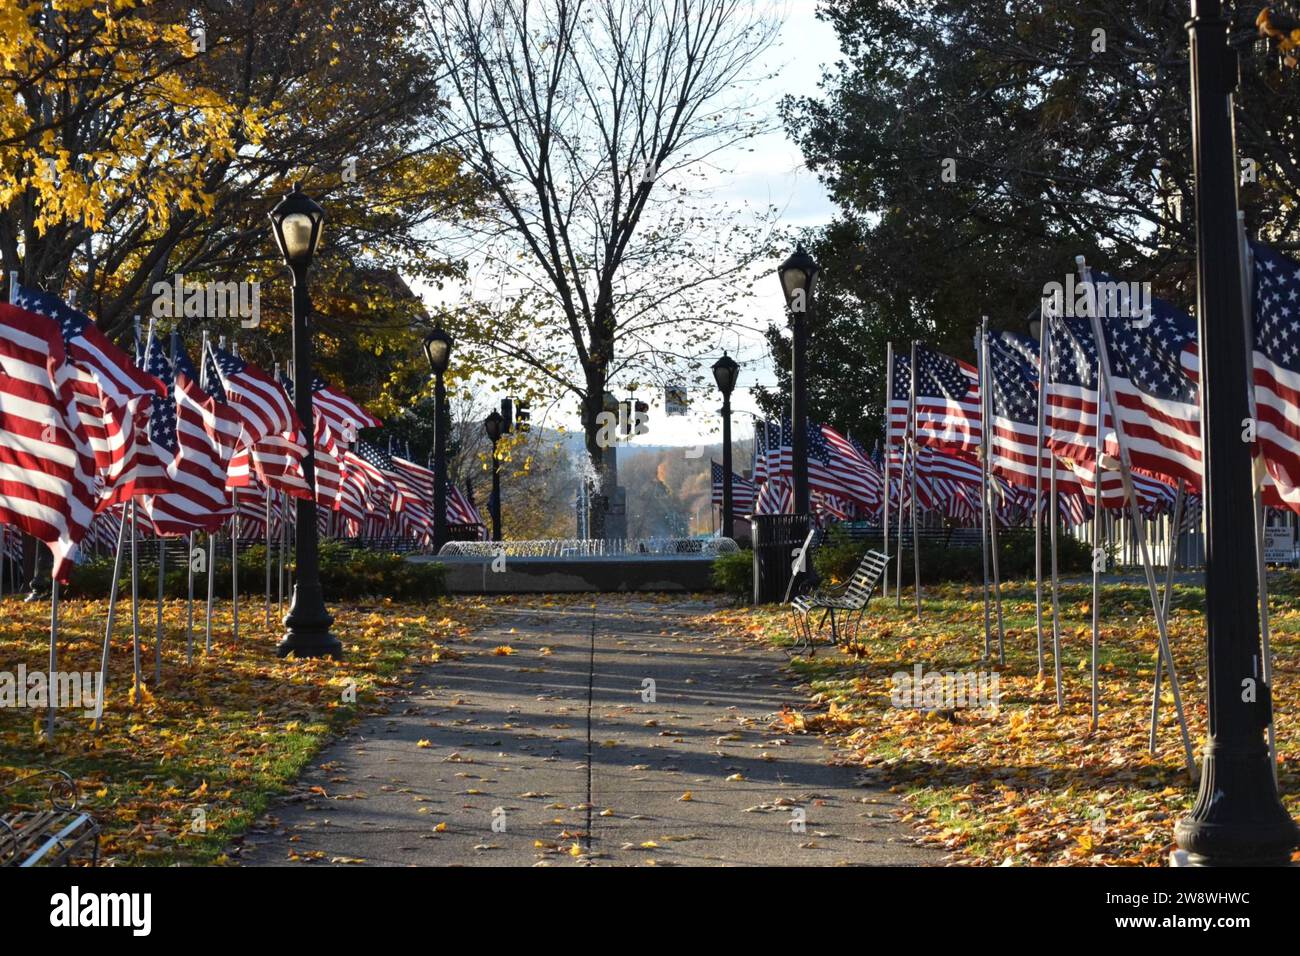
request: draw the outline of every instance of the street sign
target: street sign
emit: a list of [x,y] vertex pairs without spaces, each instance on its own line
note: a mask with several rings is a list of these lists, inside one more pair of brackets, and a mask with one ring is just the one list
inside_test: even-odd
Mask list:
[[1264,549],[1265,561],[1269,563],[1291,563],[1295,561],[1295,535],[1293,527],[1269,526],[1264,529]]

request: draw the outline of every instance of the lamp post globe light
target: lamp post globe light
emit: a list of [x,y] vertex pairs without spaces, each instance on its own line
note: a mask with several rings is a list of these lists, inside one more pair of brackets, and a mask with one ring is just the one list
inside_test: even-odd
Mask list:
[[[325,211],[295,184],[293,190],[278,203],[269,214],[276,242],[293,278],[292,303],[293,321],[294,391],[295,411],[308,431],[313,420],[313,349],[309,320],[311,308],[307,280],[308,271],[321,239]],[[314,494],[296,500],[295,548],[297,568],[290,608],[284,619],[286,633],[277,647],[277,654],[282,658],[291,654],[296,658],[327,656],[338,658],[342,656],[342,643],[330,631],[333,620],[325,605],[319,574],[317,519]],[[302,465],[307,488],[315,488],[315,464],[314,441],[309,439]]]
[[725,353],[712,367],[713,376],[723,397],[722,414],[723,429],[722,434],[722,513],[721,532],[723,537],[734,538],[731,421],[730,397],[738,379],[739,365]]
[[1188,24],[1197,247],[1197,312],[1200,360],[1206,542],[1205,600],[1208,662],[1208,738],[1204,748],[1199,793],[1191,814],[1176,825],[1176,841],[1195,865],[1286,865],[1300,833],[1279,799],[1265,733],[1272,714],[1271,692],[1262,682],[1254,529],[1247,517],[1253,514],[1252,451],[1241,439],[1242,422],[1249,418],[1249,358],[1242,291],[1242,266],[1238,233],[1237,165],[1233,140],[1231,95],[1238,67],[1228,43],[1228,20],[1222,16],[1218,0],[1193,0]]
[[807,453],[807,350],[808,328],[813,315],[815,284],[821,268],[799,243],[794,253],[777,269],[790,318],[792,333],[792,360],[791,369],[792,403],[791,411],[794,514],[810,514],[810,504]]
[[491,470],[492,482],[491,505],[490,509],[492,522],[492,540],[498,542],[502,540],[501,523],[501,507],[499,465],[497,454],[497,446],[504,430],[504,419],[500,412],[493,410],[484,421],[484,429],[492,445],[492,463]]
[[444,376],[449,366],[453,343],[452,339],[441,327],[437,327],[426,337],[423,347],[435,380],[435,434],[434,523],[434,554],[438,553],[448,539],[446,511],[447,489],[447,443],[446,396]]

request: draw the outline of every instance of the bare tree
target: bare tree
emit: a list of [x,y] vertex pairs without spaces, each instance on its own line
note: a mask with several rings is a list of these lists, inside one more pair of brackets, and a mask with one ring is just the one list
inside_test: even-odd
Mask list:
[[[734,223],[722,210],[697,205],[698,184],[722,152],[763,130],[763,121],[745,95],[775,29],[748,0],[451,0],[430,4],[428,39],[445,74],[444,133],[495,200],[494,208],[467,226],[465,234],[510,303],[489,327],[469,331],[484,347],[581,400],[588,456],[603,489],[608,472],[599,418],[614,376],[654,376],[667,362],[689,360],[710,337],[712,326],[727,322],[737,279],[759,253],[758,230]],[[596,494],[591,521],[593,535],[604,536],[607,497]]]

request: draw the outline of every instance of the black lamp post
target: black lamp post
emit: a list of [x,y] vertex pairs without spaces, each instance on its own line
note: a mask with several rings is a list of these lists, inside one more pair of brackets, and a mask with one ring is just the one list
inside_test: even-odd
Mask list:
[[[313,410],[313,349],[309,321],[311,307],[307,284],[308,270],[320,242],[324,213],[321,207],[302,192],[299,183],[269,214],[277,244],[292,275],[294,395],[296,413],[308,437],[302,465],[307,488],[315,489],[315,458],[312,434]],[[343,644],[329,631],[334,619],[325,606],[319,575],[316,505],[314,494],[296,501],[296,533],[295,548],[297,568],[290,608],[284,619],[287,631],[276,650],[281,658],[291,654],[297,658],[324,656],[341,657]]]
[[499,466],[499,460],[497,456],[497,446],[504,429],[504,419],[500,413],[494,410],[487,417],[484,422],[485,431],[492,444],[492,492],[490,509],[492,521],[492,541],[502,541],[501,522],[501,508]]
[[1264,733],[1271,717],[1271,696],[1262,676],[1254,533],[1251,523],[1253,484],[1251,447],[1242,440],[1242,422],[1250,417],[1248,363],[1237,217],[1236,164],[1231,111],[1237,64],[1227,42],[1228,21],[1221,14],[1219,0],[1192,0],[1190,21],[1191,107],[1196,208],[1199,341],[1206,533],[1205,599],[1208,653],[1208,740],[1204,749],[1199,794],[1190,815],[1176,825],[1176,839],[1191,863],[1201,865],[1286,864],[1300,834],[1278,798]]
[[448,539],[446,511],[447,487],[447,437],[445,375],[449,364],[453,343],[451,337],[438,326],[427,336],[423,347],[435,379],[435,422],[434,553],[438,553]]
[[807,455],[807,349],[808,327],[812,317],[815,283],[820,267],[799,243],[793,254],[777,269],[790,317],[792,332],[792,440],[794,512],[798,514],[810,514],[810,504]]
[[722,507],[723,516],[721,525],[723,537],[734,538],[731,424],[730,397],[738,379],[739,365],[725,353],[713,366],[712,371],[716,382],[723,396],[722,415],[723,421],[722,444],[722,468],[723,472]]

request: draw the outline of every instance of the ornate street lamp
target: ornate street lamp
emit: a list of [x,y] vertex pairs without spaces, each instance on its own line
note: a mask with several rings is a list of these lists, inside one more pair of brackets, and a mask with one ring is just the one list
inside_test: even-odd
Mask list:
[[1287,864],[1300,833],[1279,799],[1265,734],[1272,712],[1271,691],[1263,682],[1254,532],[1249,519],[1253,512],[1252,448],[1241,440],[1242,422],[1249,418],[1250,359],[1242,295],[1242,267],[1238,234],[1237,164],[1234,147],[1231,93],[1237,79],[1237,59],[1228,48],[1228,20],[1221,15],[1219,0],[1193,0],[1188,28],[1190,45],[1192,142],[1196,191],[1197,285],[1206,534],[1205,600],[1208,656],[1208,739],[1203,751],[1199,796],[1189,816],[1178,822],[1174,835],[1191,863],[1208,865]]
[[731,411],[730,398],[737,382],[739,370],[738,364],[725,353],[712,367],[713,376],[723,397],[722,414],[723,425],[722,440],[722,465],[723,475],[721,528],[723,537],[734,538],[731,421]]
[[447,487],[447,442],[446,397],[444,376],[449,366],[453,343],[452,339],[441,327],[437,327],[426,337],[423,347],[431,369],[435,377],[435,430],[434,541],[433,550],[436,555],[448,539],[446,511]]
[[[281,200],[269,214],[276,242],[293,278],[292,300],[295,410],[308,436],[302,464],[305,482],[309,489],[315,489],[315,465],[314,440],[310,437],[313,418],[313,348],[309,323],[311,307],[307,279],[308,271],[321,239],[324,210],[301,191],[301,184],[295,184],[293,191]],[[281,658],[291,655],[298,658],[342,655],[342,643],[329,631],[334,619],[326,608],[319,576],[318,539],[315,494],[296,500],[295,544],[297,568],[290,608],[284,619],[287,631],[276,650]]]
[[798,514],[810,514],[810,504],[807,455],[807,348],[808,328],[813,313],[815,285],[820,267],[799,243],[793,254],[777,269],[790,317],[792,333],[792,361],[791,372],[792,394],[792,441],[794,512]]
[[492,445],[492,491],[490,507],[492,522],[492,541],[502,541],[501,522],[501,506],[499,464],[497,453],[497,445],[504,431],[505,421],[502,415],[494,409],[484,421],[484,429]]

